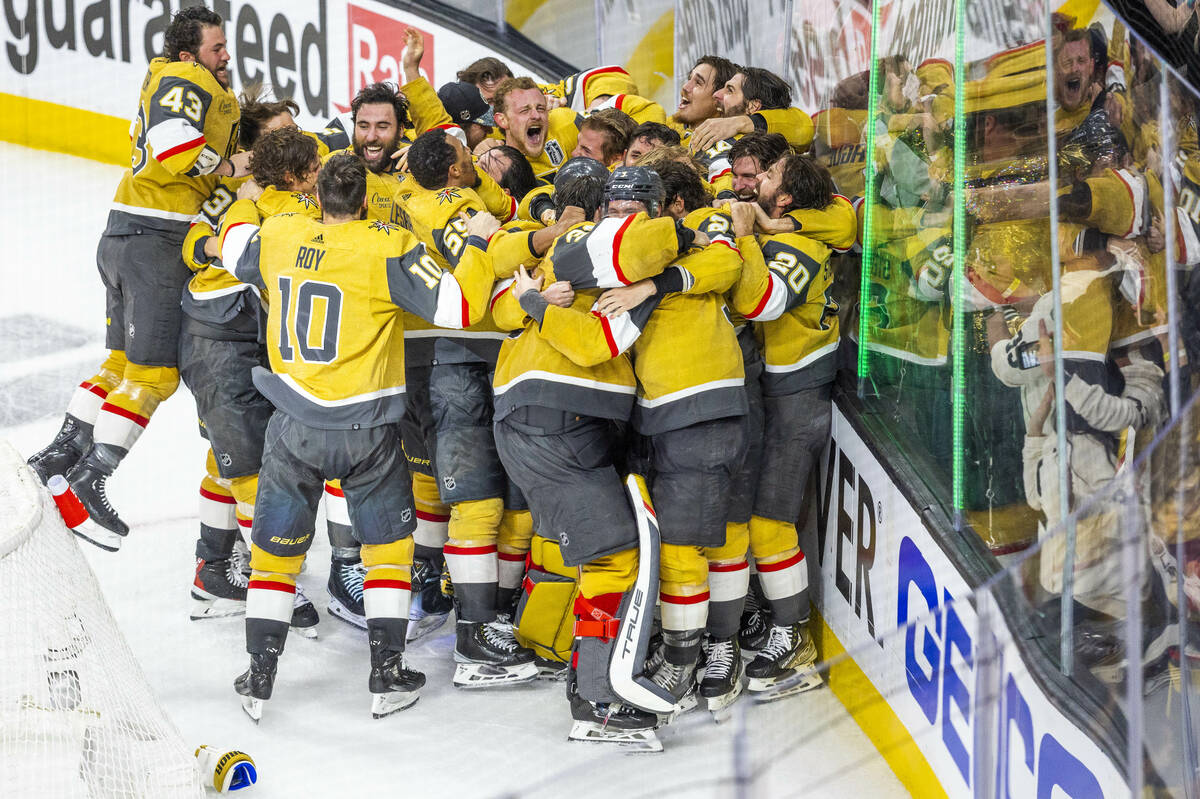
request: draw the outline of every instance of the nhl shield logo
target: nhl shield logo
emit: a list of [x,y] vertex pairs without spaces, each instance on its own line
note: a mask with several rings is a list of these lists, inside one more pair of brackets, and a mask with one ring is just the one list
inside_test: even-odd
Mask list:
[[413,512],[411,508],[405,508],[401,514],[401,523],[407,523],[411,520],[413,516]]
[[545,146],[545,150],[553,166],[558,166],[563,162],[565,157],[561,145],[555,140],[549,140]]
[[454,476],[447,476],[443,478],[443,485],[446,490],[451,491],[456,488],[456,482]]

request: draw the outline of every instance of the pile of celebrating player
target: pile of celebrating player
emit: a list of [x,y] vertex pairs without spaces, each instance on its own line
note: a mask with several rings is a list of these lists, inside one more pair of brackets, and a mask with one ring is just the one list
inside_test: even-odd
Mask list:
[[[406,643],[455,617],[455,685],[483,689],[565,677],[575,738],[659,750],[654,727],[697,705],[719,713],[747,690],[765,700],[815,687],[806,566],[796,532],[813,463],[828,441],[841,317],[858,315],[834,300],[835,272],[848,266],[859,228],[865,81],[846,80],[814,124],[776,74],[709,56],[693,65],[674,114],[640,95],[625,69],[604,66],[547,87],[484,58],[437,91],[417,72],[422,40],[410,30],[403,62],[404,86],[367,85],[324,131],[299,131],[291,101],[231,92],[221,18],[195,7],[177,14],[142,89],[132,153],[97,254],[108,297],[108,359],[75,393],[57,438],[29,461],[43,479],[63,473],[95,521],[89,540],[114,551],[129,530],[106,498],[104,485],[181,377],[193,394],[210,451],[202,487],[193,619],[245,613],[250,668],[234,684],[255,721],[269,698],[290,628],[312,635],[319,615],[297,585],[323,497],[330,546],[329,612],[368,631],[372,712],[380,717],[413,704],[426,678],[404,657]],[[937,260],[936,173],[945,149],[947,74],[891,56],[884,101],[908,107],[906,80],[922,84],[921,107],[894,114],[889,134],[913,151],[920,170],[885,175],[875,213],[895,230],[880,255],[897,268],[874,280],[878,339],[920,369],[945,363],[946,265]],[[1018,303],[1020,257],[999,257],[1023,221],[1045,213],[1031,179],[997,179],[984,161],[1021,158],[1012,97],[1034,86],[1017,50],[971,86],[981,166],[973,197],[973,283],[981,307],[1022,307],[991,357],[1000,381],[1027,387],[1026,476],[1054,460],[1044,441],[1048,402],[1042,369],[1026,374],[1022,354],[1046,343],[1047,309]],[[1144,177],[1130,202],[1145,215],[1130,222],[1105,199],[1133,174],[1094,144],[1120,135],[1082,113],[1079,179],[1061,201],[1078,217],[1077,271],[1097,270],[1087,231],[1115,225],[1151,238]],[[1093,425],[1140,425],[1162,371],[1132,347],[1122,369],[1126,391],[1115,398],[1084,384],[1074,411]],[[1139,252],[1111,237],[1102,266],[1121,287]],[[1090,314],[1103,298],[1082,282],[1066,313]],[[1107,442],[1081,428],[1074,447]],[[1052,522],[1055,498],[1037,499]]]

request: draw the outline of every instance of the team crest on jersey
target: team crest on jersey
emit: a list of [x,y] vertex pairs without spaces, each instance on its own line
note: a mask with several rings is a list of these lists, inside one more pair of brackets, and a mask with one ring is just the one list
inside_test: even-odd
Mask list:
[[564,153],[560,144],[555,140],[549,140],[545,146],[545,150],[552,165],[556,167],[564,161]]
[[377,220],[373,220],[369,225],[369,229],[383,232],[386,235],[390,235],[390,233],[399,229],[399,227],[395,225]]
[[457,200],[461,199],[461,195],[457,187],[447,187],[437,192],[438,204],[445,204],[452,203]]
[[316,208],[318,205],[317,200],[309,194],[301,192],[293,192],[293,196],[296,201],[307,209]]

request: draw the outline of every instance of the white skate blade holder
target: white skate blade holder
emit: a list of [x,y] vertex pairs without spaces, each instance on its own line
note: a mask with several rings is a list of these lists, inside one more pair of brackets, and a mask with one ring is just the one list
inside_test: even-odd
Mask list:
[[588,721],[575,721],[568,736],[568,741],[573,742],[616,745],[627,753],[659,753],[663,751],[662,743],[653,729],[631,730],[619,730]]
[[762,703],[769,702],[809,691],[822,686],[824,682],[819,672],[813,669],[802,669],[790,675],[777,678],[749,678],[747,690],[755,702]]
[[345,607],[340,601],[335,598],[331,597],[326,609],[330,615],[361,629],[367,630],[366,617],[354,613]]
[[251,757],[245,753],[237,750],[223,750],[205,745],[198,748],[195,752],[202,778],[206,784],[221,793],[235,791],[254,785],[258,779],[255,765]]
[[294,625],[290,627],[291,631],[300,635],[308,639],[317,639],[318,633],[316,625],[305,627],[298,627]]
[[191,597],[192,601],[189,618],[194,621],[213,618],[221,618],[245,615],[245,601],[222,598],[208,598],[198,597],[194,590]]
[[47,483],[49,489],[67,527],[77,536],[106,551],[115,552],[120,549],[122,536],[102,527],[92,520],[87,511],[71,489],[66,479],[61,475],[52,475]]
[[743,688],[742,679],[735,682],[733,690],[720,696],[715,697],[703,698],[706,709],[713,714],[715,721],[720,722],[727,720],[731,714],[730,708],[741,695]]
[[460,663],[456,664],[453,684],[457,687],[470,690],[516,685],[532,682],[538,678],[539,670],[535,662],[506,667],[480,663]]
[[410,707],[420,698],[419,690],[412,691],[394,691],[372,695],[372,717],[377,720]]
[[410,619],[406,634],[406,641],[411,643],[441,628],[449,617],[449,613],[443,614],[438,613],[423,615],[418,619]]
[[242,709],[246,714],[256,725],[260,723],[262,716],[264,704],[264,700],[249,696],[242,695],[241,698]]

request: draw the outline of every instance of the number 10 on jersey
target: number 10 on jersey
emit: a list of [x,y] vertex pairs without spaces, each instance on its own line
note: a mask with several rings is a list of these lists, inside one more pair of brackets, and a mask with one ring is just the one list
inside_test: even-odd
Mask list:
[[300,361],[310,363],[329,363],[337,359],[342,307],[342,290],[334,284],[312,280],[295,281],[289,276],[278,276],[280,303],[280,325],[278,350],[283,361],[288,362]]

